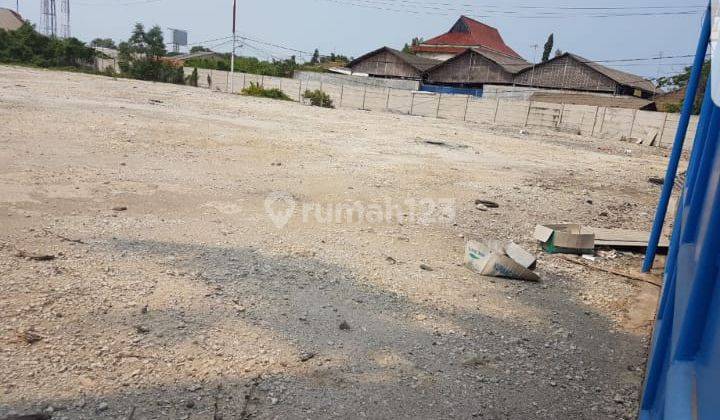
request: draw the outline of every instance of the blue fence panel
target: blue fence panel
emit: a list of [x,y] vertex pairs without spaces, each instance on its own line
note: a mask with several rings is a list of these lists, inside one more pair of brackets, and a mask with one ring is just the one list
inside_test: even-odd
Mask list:
[[420,91],[433,92],[435,93],[450,94],[469,95],[479,97],[483,97],[483,88],[466,88],[446,86],[426,84],[421,84]]
[[712,103],[708,86],[702,109],[694,146],[690,157],[685,186],[679,200],[664,277],[664,283],[654,330],[652,348],[648,365],[640,415],[640,419],[720,419],[720,180],[720,109]]

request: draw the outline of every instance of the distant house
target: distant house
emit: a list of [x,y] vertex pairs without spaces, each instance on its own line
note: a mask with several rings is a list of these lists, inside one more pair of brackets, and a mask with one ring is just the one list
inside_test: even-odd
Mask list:
[[427,70],[425,78],[426,83],[465,87],[481,87],[486,84],[512,84],[517,73],[533,65],[520,57],[507,55],[483,47],[467,48],[463,52]]
[[6,8],[0,8],[0,28],[9,31],[13,31],[19,29],[23,25],[24,21],[22,17],[16,12],[10,9]]
[[388,47],[382,47],[357,58],[346,65],[354,73],[362,73],[367,74],[373,77],[394,78],[421,80],[425,72],[430,68],[440,63],[440,61],[402,52]]
[[613,69],[570,53],[565,53],[550,60],[530,67],[519,73],[514,80],[515,85],[541,88],[571,90],[575,91],[608,93],[618,95],[634,96],[647,99],[652,97],[656,89],[652,82],[640,76]]
[[658,110],[666,112],[678,112],[681,108],[685,98],[687,88],[683,87],[666,93],[662,92],[655,97],[655,101],[657,105]]
[[104,47],[93,47],[97,54],[95,58],[95,69],[99,71],[109,71],[111,70],[117,73],[121,72],[120,71],[119,62],[118,57],[119,53],[117,49],[108,48]]
[[447,33],[411,47],[412,55],[384,46],[354,60],[347,65],[349,73],[379,78],[406,79],[420,81],[418,89],[434,92],[552,102],[571,103],[598,106],[612,106],[637,109],[654,109],[655,103],[651,100],[657,90],[653,83],[642,77],[608,67],[571,53],[562,54],[546,62],[534,64],[528,62],[506,44],[497,29],[462,15]]
[[523,58],[506,44],[497,29],[465,16],[461,16],[447,33],[438,36],[411,47],[412,52],[421,57],[445,61],[471,48],[476,48],[490,51],[510,57],[521,59]]
[[211,51],[201,51],[199,52],[177,55],[175,56],[167,57],[168,60],[178,63],[180,65],[184,65],[185,62],[192,59],[218,60],[222,60],[230,56],[228,55],[227,57],[223,54]]

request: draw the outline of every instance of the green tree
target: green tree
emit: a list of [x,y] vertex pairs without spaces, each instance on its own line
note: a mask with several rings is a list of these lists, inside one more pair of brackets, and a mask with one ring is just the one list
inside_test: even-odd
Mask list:
[[97,48],[99,47],[104,48],[117,49],[117,47],[114,41],[110,38],[95,38],[90,42],[90,46],[93,47]]
[[205,52],[212,52],[212,50],[203,46],[194,46],[190,48],[190,53]]
[[118,65],[121,71],[121,72],[125,73],[129,71],[130,63],[132,59],[133,55],[129,42],[123,41],[118,46]]
[[[685,88],[689,81],[692,70],[692,66],[688,66],[681,72],[675,75],[656,79],[657,86],[662,89],[672,91]],[[711,64],[710,60],[705,61],[701,70],[701,78],[699,83],[698,90],[693,108],[693,113],[698,114],[701,107],[711,70]]]
[[127,44],[130,53],[137,54],[147,54],[147,47],[146,40],[147,36],[145,32],[144,26],[140,23],[136,23],[133,30],[131,35],[127,42]]
[[121,72],[127,77],[144,80],[183,84],[186,79],[182,67],[170,62],[161,59],[166,53],[162,32],[159,26],[153,26],[149,31],[145,32],[144,27],[141,23],[136,23],[128,41],[120,43],[118,47],[118,59]]
[[0,29],[0,62],[21,63],[44,67],[86,67],[90,66],[95,55],[95,51],[87,46],[76,38],[61,39],[48,37],[38,33],[31,24],[25,23],[15,31],[7,31]]
[[198,79],[199,81],[198,73],[198,69],[194,68],[190,76],[189,75],[186,81],[188,85],[196,87],[198,86]]
[[317,49],[315,49],[311,58],[310,63],[311,64],[315,65],[320,63],[320,57],[319,50]]
[[167,52],[162,31],[159,26],[155,25],[145,34],[145,43],[147,47],[147,53],[148,55],[157,59],[166,55]]
[[543,54],[542,58],[542,62],[546,62],[550,59],[550,55],[552,52],[554,45],[554,35],[555,34],[551,33],[548,38],[544,46]]
[[424,39],[421,37],[413,37],[409,45],[406,43],[403,48],[401,52],[409,53],[413,53],[412,48],[412,47],[417,46],[423,43]]
[[337,54],[333,52],[328,56],[321,56],[320,58],[320,62],[323,63],[340,63],[345,64],[349,62],[350,60],[346,56],[339,54]]

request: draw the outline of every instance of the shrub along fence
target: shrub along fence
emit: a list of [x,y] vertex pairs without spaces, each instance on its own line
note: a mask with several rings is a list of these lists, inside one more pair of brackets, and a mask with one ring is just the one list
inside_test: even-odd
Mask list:
[[[303,96],[304,91],[319,89],[327,93],[333,101],[335,107],[391,112],[453,120],[520,127],[537,126],[557,129],[600,138],[622,138],[643,139],[656,135],[655,146],[667,147],[671,145],[678,124],[679,114],[594,106],[550,103],[494,98],[478,98],[473,96],[455,95],[378,87],[369,85],[327,83],[320,80],[300,80],[235,72],[233,82],[234,93],[238,93],[253,82],[265,88],[277,88],[293,99],[307,103]],[[199,77],[198,86],[228,93],[230,85],[230,73],[226,71],[198,69]],[[692,117],[685,145],[686,149],[691,149],[698,117]],[[194,69],[185,67],[185,73],[190,75]]]

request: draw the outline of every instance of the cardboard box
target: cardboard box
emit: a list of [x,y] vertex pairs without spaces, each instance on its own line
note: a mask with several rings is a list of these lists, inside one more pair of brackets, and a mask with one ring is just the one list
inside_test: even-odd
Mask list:
[[466,267],[484,276],[516,279],[537,282],[541,278],[530,269],[535,266],[535,257],[512,242],[506,243],[501,243],[497,241],[487,241],[483,242],[469,239],[466,243],[465,262]]
[[537,225],[535,229],[534,236],[541,244],[544,251],[550,253],[593,254],[595,245],[595,234],[589,231],[578,224],[549,224],[545,225]]

